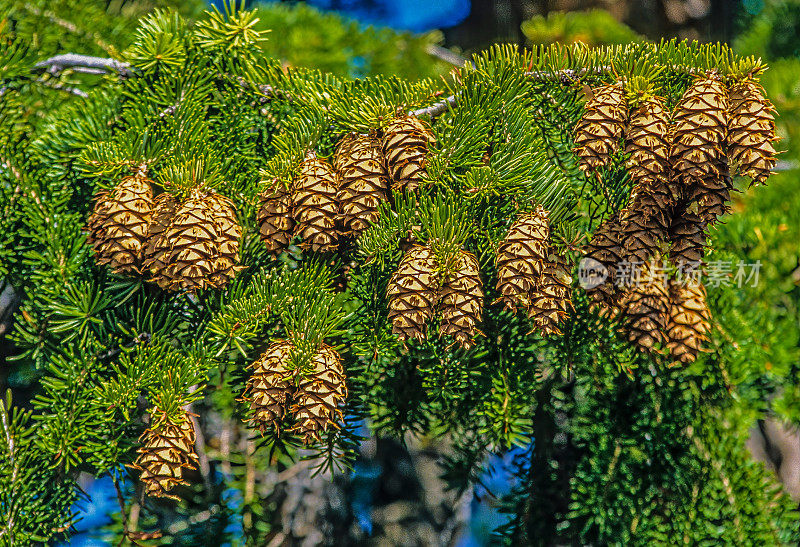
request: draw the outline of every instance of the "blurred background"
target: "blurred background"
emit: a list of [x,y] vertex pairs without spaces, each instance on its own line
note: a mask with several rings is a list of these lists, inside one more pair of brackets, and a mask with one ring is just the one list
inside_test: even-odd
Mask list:
[[[259,26],[273,30],[263,48],[289,65],[316,67],[339,75],[357,77],[380,73],[412,78],[444,75],[471,55],[498,41],[528,47],[556,42],[581,42],[592,46],[671,38],[728,42],[738,54],[760,56],[771,66],[761,80],[778,111],[782,153],[777,173],[766,188],[736,196],[735,216],[716,230],[715,245],[729,249],[750,262],[761,260],[763,280],[752,295],[774,324],[787,331],[785,359],[796,359],[800,286],[800,63],[800,0],[310,0],[306,2],[248,2],[248,6],[259,10]],[[514,488],[513,471],[526,464],[523,449],[490,456],[471,483],[452,482],[463,459],[444,438],[432,439],[409,436],[404,442],[370,437],[361,448],[361,457],[351,475],[315,478],[303,461],[263,478],[260,509],[278,530],[274,544],[317,545],[323,536],[340,538],[338,544],[357,544],[370,536],[379,545],[488,545],[491,531],[504,523],[502,496]],[[31,1],[0,0],[0,22],[8,8],[18,32],[36,33],[42,25],[57,25],[64,30],[55,40],[49,33],[39,44],[44,51],[113,55],[127,47],[140,16],[157,7],[173,7],[190,18],[208,7],[202,0],[174,1],[136,0]],[[787,406],[778,418],[765,418],[752,425],[751,454],[772,469],[795,499],[800,499],[800,409]],[[103,528],[119,518],[116,494],[109,478],[95,480],[88,475],[83,482],[87,497],[76,509],[82,517],[73,545],[105,545]],[[256,448],[230,417],[212,415],[207,418],[206,443],[210,460],[226,461],[240,453],[244,467]],[[14,292],[0,286],[0,362],[10,353],[9,342],[2,337],[11,325],[15,303]],[[24,368],[0,366],[0,385],[24,393],[31,376]],[[245,501],[225,498],[239,491],[223,487],[232,472],[223,465],[213,471],[219,477],[221,496],[229,508]],[[239,523],[213,510],[202,516],[235,536]],[[81,20],[96,21],[89,30],[75,23]],[[797,382],[788,381],[784,389],[798,393]],[[219,544],[206,536],[206,544]]]
[[[439,0],[428,2],[417,0],[398,2],[387,0],[312,0],[306,3],[322,10],[335,11],[367,23],[417,32],[439,29],[443,31],[446,47],[454,46],[469,50],[481,48],[497,41],[519,43],[572,39],[584,41],[627,41],[633,34],[614,23],[618,20],[646,38],[657,39],[665,36],[695,39],[727,40],[732,37],[737,2],[718,0],[619,0]],[[601,10],[606,14],[597,14],[594,19],[582,22],[575,18],[564,19],[562,13]],[[763,2],[744,2],[741,7],[751,10],[763,9]]]

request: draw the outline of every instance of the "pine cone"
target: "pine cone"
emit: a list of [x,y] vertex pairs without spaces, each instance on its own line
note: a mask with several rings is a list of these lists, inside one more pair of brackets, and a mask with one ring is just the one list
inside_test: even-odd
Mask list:
[[726,90],[716,76],[699,77],[686,91],[675,108],[673,119],[675,124],[671,154],[672,165],[678,179],[682,184],[690,186],[705,178],[719,176],[718,168],[724,154],[723,148],[726,136],[728,100]]
[[572,280],[563,258],[554,254],[550,254],[539,282],[534,289],[531,295],[531,305],[528,316],[533,320],[535,330],[546,336],[554,334],[561,335],[558,326],[567,315],[567,308],[571,306],[571,286]]
[[632,204],[621,213],[622,239],[626,259],[632,263],[641,263],[648,262],[659,249],[660,242],[666,240],[667,236],[666,229],[657,218],[646,214],[644,209],[640,204],[640,195],[634,195],[632,199]]
[[109,266],[112,271],[118,274],[141,273],[147,227],[153,208],[152,181],[143,175],[135,174],[124,178],[110,193],[101,192],[96,195],[94,209],[87,223],[89,232],[87,240],[94,249],[98,264]]
[[[590,271],[580,272],[585,276],[582,282],[593,303],[601,309],[601,314],[613,317],[618,314],[616,275],[618,264],[623,261],[622,229],[618,213],[604,220],[596,229],[586,249],[586,258],[597,261],[599,265],[598,271]],[[587,262],[587,267],[596,266]]]
[[280,434],[280,424],[285,414],[287,404],[294,390],[294,371],[288,370],[287,366],[290,360],[291,343],[282,339],[271,344],[258,360],[249,365],[253,372],[247,383],[242,402],[249,403],[251,412],[250,425],[258,429],[263,434],[273,428],[277,436]]
[[429,127],[416,117],[405,117],[394,120],[385,129],[382,146],[383,153],[386,159],[387,170],[391,176],[393,189],[415,191],[424,176],[424,169],[428,144],[436,141]]
[[670,262],[679,267],[688,267],[694,265],[699,265],[703,258],[706,242],[706,223],[693,209],[679,206],[678,212],[672,220],[669,233],[669,238],[672,245],[669,252]]
[[664,107],[662,99],[655,97],[650,97],[639,104],[631,113],[628,127],[626,133],[626,153],[630,155],[627,164],[628,171],[631,178],[637,184],[645,181],[649,182],[665,180],[668,176],[670,167],[669,161],[670,143],[670,126],[669,113]]
[[669,179],[665,179],[657,181],[645,181],[637,184],[632,188],[629,209],[639,212],[644,220],[655,229],[662,232],[667,230],[671,220],[671,214],[676,202],[676,197]]
[[438,298],[438,282],[436,276],[436,262],[432,249],[415,244],[405,255],[401,261],[397,270],[390,281],[387,293],[389,301],[389,320],[392,324],[392,332],[402,341],[413,339],[426,340],[427,323],[431,320]]
[[710,329],[710,314],[706,301],[706,292],[704,286],[699,283],[693,283],[682,284],[672,279],[670,286],[670,301],[669,318],[667,326],[667,347],[675,361],[684,364],[694,362],[702,348],[703,342],[707,340]]
[[140,480],[144,483],[145,493],[151,496],[179,500],[178,496],[168,493],[175,485],[187,483],[183,477],[183,469],[196,469],[197,456],[194,451],[195,433],[192,422],[186,412],[183,416],[175,422],[169,421],[164,415],[157,418],[139,439],[142,445],[138,450],[139,455],[131,467],[141,470]]
[[582,117],[575,128],[575,152],[579,157],[581,169],[585,172],[597,172],[609,165],[611,157],[619,148],[619,144],[623,134],[626,118],[626,98],[622,83],[599,86],[593,90],[593,97],[587,103]]
[[630,154],[627,165],[629,174],[634,184],[631,201],[633,210],[641,212],[646,223],[654,218],[663,232],[669,225],[670,208],[674,205],[669,183],[670,173],[670,148],[669,117],[660,98],[654,97],[642,102],[632,113],[626,136],[627,144],[625,153]]
[[388,180],[383,164],[380,142],[374,135],[351,135],[341,140],[334,159],[335,169],[339,172],[341,179],[339,195],[344,234],[356,237],[371,224],[377,220],[379,204],[388,199]]
[[441,319],[440,335],[452,336],[462,348],[469,349],[474,343],[474,335],[481,332],[475,327],[481,320],[483,304],[483,294],[478,261],[474,255],[465,251],[461,251],[457,259],[457,272],[455,276],[442,284],[440,305]]
[[669,296],[664,276],[659,274],[654,268],[655,261],[638,266],[638,278],[633,280],[623,300],[623,306],[627,324],[628,338],[642,351],[652,351],[654,346],[664,341],[663,332],[666,328],[669,306]]
[[347,397],[344,370],[338,353],[328,346],[324,345],[312,359],[313,370],[300,381],[295,401],[290,410],[294,415],[297,423],[292,431],[303,438],[305,443],[309,444],[313,441],[321,442],[320,433],[332,429],[339,429],[338,422],[344,418],[340,406]]
[[547,249],[549,234],[549,213],[539,206],[532,212],[521,216],[511,227],[506,237],[498,248],[497,257],[498,280],[497,289],[501,296],[495,301],[503,303],[505,309],[513,310],[518,306],[528,309],[531,303],[530,296],[543,272],[547,257]]
[[775,108],[765,96],[760,85],[752,81],[746,81],[732,87],[729,92],[730,102],[730,112],[728,142],[728,152],[730,161],[737,167],[736,172],[751,177],[754,184],[765,183],[776,163],[774,142],[776,141],[774,116]]
[[206,201],[212,213],[216,227],[218,251],[212,266],[214,271],[209,280],[211,286],[218,288],[224,287],[243,267],[239,265],[239,243],[242,233],[241,228],[237,221],[234,205],[228,198],[213,192],[207,195]]
[[144,267],[150,275],[150,280],[158,284],[163,289],[167,289],[173,281],[166,274],[166,267],[170,249],[166,234],[171,226],[180,205],[178,198],[171,194],[166,192],[157,196],[155,200],[152,214],[146,232],[146,246],[144,252]]
[[297,223],[294,231],[302,237],[301,247],[315,251],[327,252],[335,250],[337,246],[336,220],[338,212],[337,196],[338,186],[338,179],[336,173],[326,161],[310,156],[300,166],[300,175],[295,184],[294,205],[294,215]]
[[257,214],[257,220],[261,237],[264,242],[268,252],[275,256],[287,248],[291,238],[293,223],[291,212],[291,196],[289,191],[285,189],[279,180],[275,178],[270,187],[259,195],[260,207]]
[[227,199],[213,191],[205,192],[196,191],[179,207],[171,224],[164,236],[164,243],[169,250],[165,259],[166,269],[162,274],[169,280],[169,290],[182,290],[191,291],[208,288],[221,288],[232,278],[238,268],[238,237],[240,230],[233,215],[233,206]]
[[719,217],[729,212],[730,193],[734,189],[726,161],[721,161],[718,167],[719,175],[715,176],[710,175],[697,181],[691,192],[691,199],[698,203],[697,214],[705,224],[713,224],[717,222]]

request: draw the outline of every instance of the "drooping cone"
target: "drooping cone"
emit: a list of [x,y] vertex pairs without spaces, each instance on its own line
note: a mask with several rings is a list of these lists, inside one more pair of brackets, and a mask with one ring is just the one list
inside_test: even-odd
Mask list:
[[108,265],[113,272],[120,274],[140,273],[143,259],[147,227],[153,207],[152,181],[141,173],[125,177],[111,192],[101,192],[96,196],[94,208],[86,224],[89,230],[88,241],[93,247],[98,264]]
[[261,237],[264,242],[268,252],[277,255],[288,247],[291,236],[293,225],[291,210],[292,201],[290,192],[276,179],[259,197],[260,205],[257,215],[257,220]]
[[336,228],[336,220],[338,213],[337,193],[338,189],[338,178],[336,173],[327,161],[311,155],[301,164],[299,176],[295,183],[294,204],[294,213],[296,221],[295,233],[299,234],[302,239],[301,246],[305,249],[324,252],[336,250],[338,239]]
[[264,434],[270,429],[274,429],[276,434],[280,434],[280,423],[285,414],[288,402],[294,390],[294,372],[287,369],[290,357],[291,343],[287,341],[276,341],[268,347],[258,360],[251,365],[253,372],[247,383],[245,393],[242,400],[250,404],[251,415],[250,424]]
[[373,135],[351,135],[344,138],[338,147],[334,160],[334,167],[340,176],[339,199],[344,234],[356,237],[378,218],[378,207],[381,202],[387,200],[389,187],[387,175],[385,171],[380,140]]
[[387,169],[392,181],[392,188],[396,190],[415,190],[423,179],[426,154],[428,145],[435,140],[433,134],[428,126],[416,117],[403,117],[393,121],[385,128],[382,146],[383,153],[386,159]]
[[151,496],[178,500],[179,498],[169,492],[175,485],[187,483],[183,477],[183,469],[196,469],[197,456],[194,450],[195,434],[193,423],[186,412],[175,422],[168,420],[165,415],[155,419],[139,439],[142,445],[138,450],[139,455],[131,467],[141,470],[140,479],[144,485],[145,493]]
[[730,195],[733,187],[727,164],[723,158],[718,167],[719,175],[715,176],[710,175],[697,181],[691,190],[691,198],[697,202],[697,213],[701,220],[707,224],[713,224],[717,222],[719,217],[729,212]]
[[655,345],[663,343],[669,310],[669,295],[665,277],[655,269],[655,261],[638,266],[638,273],[632,281],[624,298],[624,309],[628,338],[642,351],[652,351]]
[[550,254],[539,281],[531,295],[531,305],[529,311],[529,316],[533,321],[534,329],[543,335],[562,334],[558,327],[567,315],[567,310],[571,305],[571,287],[572,279],[567,269],[563,258],[554,254]]
[[715,177],[720,174],[718,168],[725,152],[724,147],[726,137],[728,118],[727,114],[728,104],[727,91],[717,77],[711,75],[697,78],[685,92],[675,108],[673,117],[674,125],[671,155],[672,165],[678,180],[685,185],[691,185],[709,176]]
[[205,200],[212,213],[216,227],[218,251],[215,258],[212,262],[212,267],[214,271],[209,280],[211,286],[219,288],[223,287],[243,268],[239,264],[239,243],[242,233],[241,228],[237,221],[234,205],[229,199],[215,192],[210,192]]
[[692,207],[679,209],[672,221],[670,228],[669,235],[671,246],[669,253],[670,261],[676,266],[680,268],[695,267],[699,265],[703,258],[706,244],[706,223]]
[[765,96],[760,85],[752,81],[745,81],[734,86],[729,90],[730,110],[728,142],[728,150],[729,158],[740,174],[751,177],[754,184],[763,184],[769,176],[776,163],[774,142],[776,141],[775,131],[774,106]]
[[483,304],[483,294],[478,261],[474,255],[465,251],[461,251],[456,262],[457,274],[442,284],[440,305],[441,319],[440,334],[453,337],[461,347],[467,349],[474,345],[474,337],[479,331],[476,326],[481,320]]
[[144,267],[149,274],[150,280],[158,284],[163,289],[167,289],[173,281],[166,275],[167,262],[170,250],[169,243],[165,236],[173,221],[180,204],[178,198],[171,194],[166,192],[158,195],[154,201],[153,211],[146,232],[146,244],[144,254]]
[[426,340],[427,324],[431,319],[438,299],[438,281],[436,275],[436,262],[432,250],[426,246],[414,245],[404,256],[390,281],[387,292],[389,310],[388,317],[392,325],[392,332],[402,341],[413,339]]
[[213,191],[195,191],[179,207],[171,224],[164,235],[164,242],[169,250],[165,259],[166,267],[164,274],[169,281],[169,289],[191,291],[208,288],[221,288],[232,278],[238,268],[238,238],[240,230],[233,214],[232,204],[227,199]]
[[593,96],[586,105],[584,112],[575,129],[575,151],[579,158],[581,169],[587,173],[596,172],[609,164],[611,155],[618,151],[625,125],[627,110],[625,93],[622,83],[599,86],[593,90]]
[[706,301],[706,292],[704,286],[699,283],[681,283],[672,279],[670,286],[670,309],[667,330],[667,347],[676,363],[690,363],[696,360],[698,353],[702,350],[703,342],[707,341],[710,328],[710,314]]
[[498,281],[496,286],[500,296],[497,300],[508,310],[513,310],[517,307],[528,309],[531,304],[531,294],[543,272],[547,258],[547,249],[549,234],[549,213],[539,205],[534,211],[521,216],[511,227],[506,237],[498,248],[497,257]]
[[618,312],[616,277],[618,265],[623,261],[624,253],[622,245],[622,227],[617,213],[604,221],[598,226],[586,248],[585,260],[580,271],[581,283],[592,300],[593,304],[599,307],[602,315],[615,316]]
[[662,100],[658,97],[651,97],[644,100],[631,112],[628,126],[626,132],[626,153],[630,155],[627,164],[628,172],[632,180],[637,184],[647,181],[657,181],[667,179],[670,167],[669,161],[670,143],[670,118],[669,113],[665,108]]
[[670,209],[674,204],[669,185],[670,171],[670,137],[669,115],[659,97],[653,97],[645,100],[632,112],[626,134],[626,153],[630,155],[627,165],[629,175],[634,184],[633,196],[631,201],[633,210],[640,211],[645,222],[650,224],[652,218],[661,230],[666,230],[669,224]]
[[340,358],[337,352],[324,344],[312,359],[312,371],[300,381],[295,401],[290,410],[294,415],[297,423],[292,431],[303,438],[305,443],[309,444],[313,441],[321,442],[320,433],[332,429],[338,429],[343,416],[340,406],[347,397],[347,390],[344,372]]
[[660,243],[667,239],[667,230],[657,217],[648,215],[640,204],[642,195],[634,195],[631,200],[631,204],[621,213],[622,241],[625,257],[630,263],[643,263],[649,261],[653,255],[659,251]]

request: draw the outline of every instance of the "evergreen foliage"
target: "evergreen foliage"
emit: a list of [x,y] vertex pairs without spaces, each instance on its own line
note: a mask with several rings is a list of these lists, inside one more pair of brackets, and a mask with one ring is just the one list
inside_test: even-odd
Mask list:
[[[623,148],[598,175],[583,173],[573,152],[573,129],[582,114],[586,88],[625,80],[632,94],[657,94],[673,109],[697,72],[715,71],[727,85],[756,75],[764,68],[754,58],[738,58],[724,46],[665,42],[594,49],[556,45],[523,52],[502,45],[490,49],[445,80],[376,75],[353,81],[351,67],[336,74],[286,65],[264,51],[269,39],[258,13],[227,5],[192,22],[173,11],[157,10],[143,20],[120,57],[125,73],[82,76],[89,97],[56,107],[31,128],[24,102],[34,58],[29,40],[13,35],[0,39],[0,124],[0,184],[3,214],[0,272],[23,296],[15,332],[14,374],[34,378],[37,385],[30,412],[6,404],[0,411],[0,540],[11,544],[68,537],[77,471],[113,476],[123,497],[143,503],[138,527],[189,544],[203,534],[194,517],[213,503],[218,510],[205,526],[220,533],[228,522],[240,519],[246,543],[265,544],[274,532],[251,483],[253,471],[307,457],[317,470],[346,469],[355,460],[361,422],[377,434],[400,437],[407,433],[449,436],[457,449],[443,472],[454,488],[470,485],[488,452],[531,446],[518,466],[522,486],[502,502],[513,519],[497,535],[508,544],[796,543],[800,537],[795,509],[760,465],[749,461],[744,445],[748,428],[793,369],[797,350],[776,332],[776,317],[740,303],[754,298],[750,288],[708,287],[714,322],[708,351],[686,367],[671,367],[663,355],[638,351],[614,321],[591,309],[586,295],[574,285],[571,308],[555,336],[534,333],[532,320],[498,305],[496,253],[516,219],[541,207],[549,212],[549,249],[575,269],[581,246],[603,220],[627,205],[631,190]],[[148,173],[155,193],[184,201],[196,192],[215,192],[233,201],[242,235],[238,250],[241,271],[220,289],[163,290],[138,274],[119,276],[97,263],[85,235],[93,194],[115,188],[133,170]],[[357,238],[344,237],[335,253],[306,250],[297,234],[277,256],[261,240],[257,213],[261,196],[279,186],[290,190],[307,152],[333,159],[338,143],[353,131],[378,136],[395,119],[411,111],[430,121],[433,138],[427,149],[424,177],[416,193],[396,191],[377,206],[377,220]],[[255,362],[279,339],[291,342],[284,364],[299,395],[276,427],[248,431],[256,454],[195,454],[203,476],[184,474],[192,485],[171,491],[184,501],[168,507],[144,497],[132,465],[145,438],[153,451],[162,424],[188,424],[199,434],[215,420],[252,419],[251,406],[241,401]],[[486,295],[480,331],[467,349],[435,335],[443,327],[433,318],[427,339],[403,341],[392,335],[386,289],[410,242],[430,246],[440,280],[457,278],[462,250],[475,255]],[[143,539],[124,515],[111,532],[119,539]],[[181,462],[192,460],[193,443],[171,430],[166,443],[181,443]],[[239,506],[224,499],[220,482],[245,493]],[[728,248],[712,246],[705,261],[731,259]],[[209,458],[231,471],[210,478]],[[340,420],[335,407],[346,394]]]

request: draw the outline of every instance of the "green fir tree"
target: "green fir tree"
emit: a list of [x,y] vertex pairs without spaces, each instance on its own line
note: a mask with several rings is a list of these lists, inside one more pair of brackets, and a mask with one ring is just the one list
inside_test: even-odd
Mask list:
[[[330,72],[285,63],[290,52],[265,29],[276,20],[230,5],[193,18],[162,8],[145,17],[121,46],[101,52],[89,44],[69,58],[39,54],[32,34],[4,27],[0,36],[0,274],[22,299],[10,337],[14,344],[9,384],[29,384],[31,399],[8,396],[0,409],[0,544],[18,545],[70,537],[79,472],[114,478],[121,509],[105,537],[121,542],[267,544],[283,533],[270,495],[271,475],[301,461],[321,473],[346,473],[357,457],[362,423],[375,435],[401,439],[408,435],[444,438],[453,446],[442,473],[454,490],[473,486],[489,454],[519,447],[518,489],[500,501],[511,521],[495,533],[506,544],[796,544],[800,536],[795,505],[744,448],[748,430],[795,371],[796,347],[771,330],[775,320],[747,302],[758,289],[708,282],[706,304],[689,309],[677,258],[703,253],[707,274],[715,263],[738,263],[729,248],[716,244],[715,203],[724,212],[726,189],[747,186],[719,136],[734,126],[728,91],[744,83],[758,89],[761,62],[735,56],[728,47],[670,41],[598,48],[556,45],[525,51],[496,45],[446,77],[391,69],[409,60],[377,60],[367,77],[331,60]],[[660,261],[664,273],[638,285],[612,287],[599,305],[594,287],[582,287],[581,258],[589,253],[614,271],[611,250],[644,276],[638,256]],[[640,134],[669,137],[644,114],[672,113],[675,141],[662,149]],[[768,172],[773,163],[770,131],[762,128],[752,152]],[[30,103],[32,88],[61,95],[46,108]],[[603,229],[611,239],[606,254],[594,252]],[[238,490],[241,502],[231,503],[227,490]],[[760,115],[770,114],[759,94]],[[224,532],[238,522],[242,533]]]

